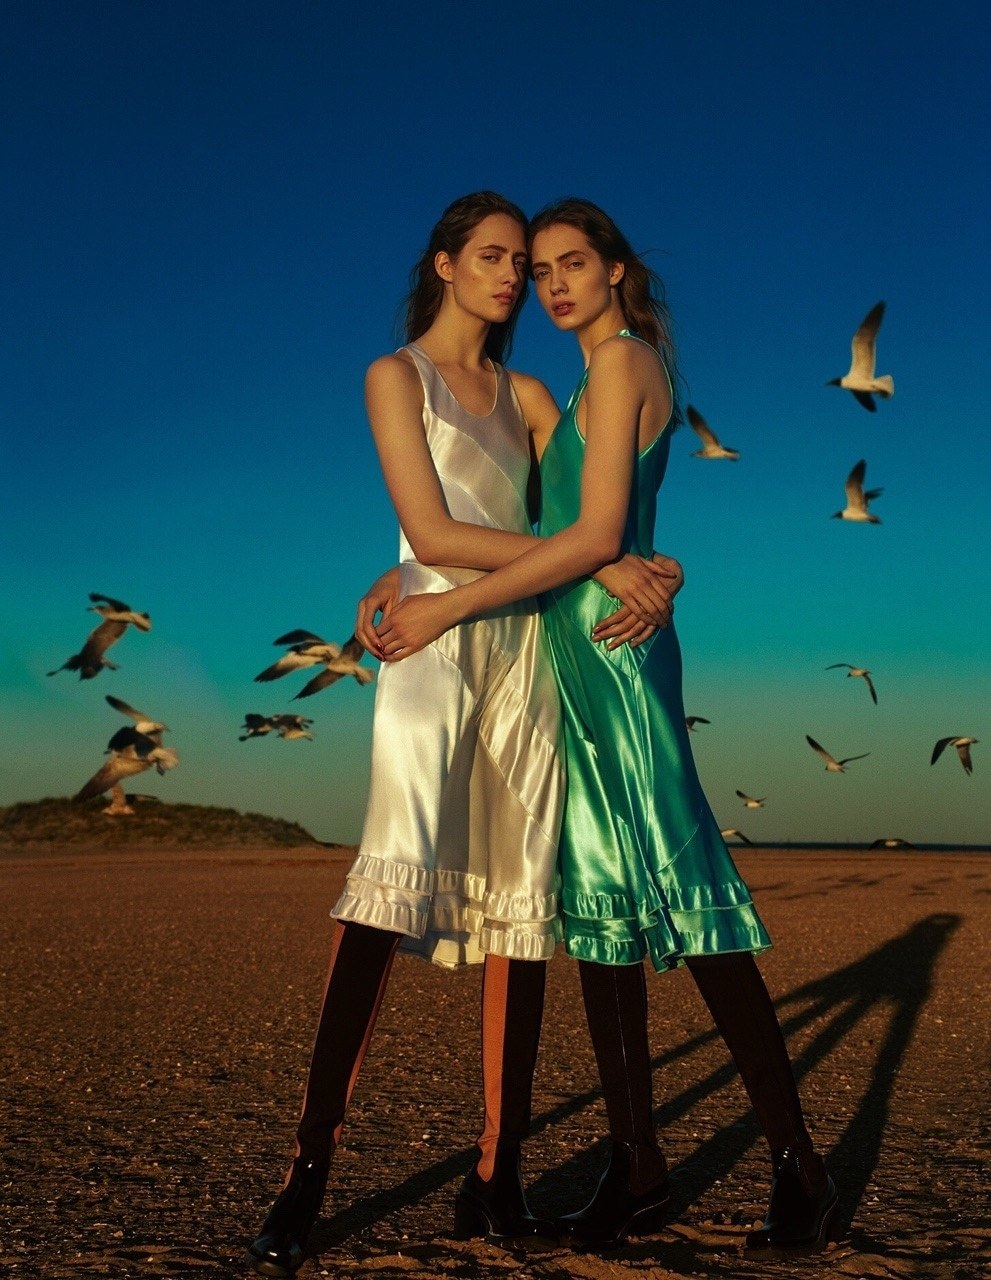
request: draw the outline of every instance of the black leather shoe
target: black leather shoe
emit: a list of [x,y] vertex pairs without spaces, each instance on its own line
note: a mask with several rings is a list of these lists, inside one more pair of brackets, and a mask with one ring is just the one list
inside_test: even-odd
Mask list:
[[263,1224],[259,1235],[247,1249],[245,1261],[257,1275],[279,1278],[292,1277],[303,1262],[307,1238],[318,1215],[325,1193],[329,1170],[328,1164],[298,1158],[294,1163],[289,1182],[276,1199]]
[[488,1182],[481,1179],[474,1168],[466,1177],[455,1200],[453,1238],[459,1240],[478,1238],[500,1239],[541,1237],[554,1240],[558,1236],[553,1222],[534,1217],[529,1211],[520,1175],[519,1146],[515,1143],[499,1141],[493,1176]]
[[627,1236],[649,1234],[661,1228],[670,1196],[670,1189],[666,1172],[655,1186],[643,1193],[637,1194],[630,1190],[633,1150],[629,1144],[614,1141],[609,1162],[591,1202],[582,1210],[559,1219],[558,1226],[562,1235],[589,1245],[613,1245],[621,1243]]
[[838,1199],[836,1188],[821,1158],[813,1151],[789,1147],[773,1155],[774,1169],[770,1201],[764,1225],[746,1235],[745,1250],[752,1252],[768,1252],[779,1251],[794,1254],[819,1252],[824,1248],[837,1213]]

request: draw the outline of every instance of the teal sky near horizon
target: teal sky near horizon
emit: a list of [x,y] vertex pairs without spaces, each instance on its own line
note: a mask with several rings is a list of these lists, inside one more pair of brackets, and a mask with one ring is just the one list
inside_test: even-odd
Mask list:
[[[687,399],[742,456],[738,464],[693,460],[694,435],[679,430],[659,507],[657,546],[682,558],[689,579],[677,605],[688,712],[710,718],[692,744],[717,819],[758,839],[991,842],[991,679],[986,658],[991,566],[987,513],[991,460],[983,375],[991,331],[986,233],[991,167],[984,121],[988,14],[981,5],[824,6],[631,3],[605,21],[595,7],[510,3],[482,12],[451,2],[338,13],[329,3],[19,3],[5,8],[0,99],[8,125],[0,149],[12,196],[1,211],[10,335],[0,358],[0,419],[6,487],[0,577],[0,696],[7,710],[0,804],[77,791],[122,720],[103,700],[111,692],[169,723],[182,764],[165,778],[145,774],[133,787],[170,798],[259,810],[298,820],[324,840],[358,837],[367,784],[373,690],[345,681],[307,701],[290,703],[304,677],[256,686],[277,634],[300,626],[343,641],[362,589],[396,555],[397,531],[361,408],[364,366],[391,345],[407,273],[444,205],[467,190],[493,186],[531,210],[562,194],[584,194],[606,207],[667,282]],[[88,682],[44,675],[78,649],[96,617],[84,612],[89,590],[118,596],[153,615],[151,634],[128,633],[109,655],[121,666]],[[897,393],[871,416],[826,380],[846,371],[854,327],[879,298],[887,301],[877,369],[894,375]],[[562,400],[581,370],[577,351],[529,300],[510,363],[543,377]],[[236,741],[245,711],[312,714],[315,742]],[[832,521],[849,467],[864,456],[881,526]],[[930,768],[933,742],[952,733],[981,738],[968,779],[952,751]],[[831,776],[804,742],[808,732],[837,756],[871,753]],[[842,660],[871,668],[881,702],[874,708],[863,684],[825,666]],[[735,788],[769,799],[760,813],[744,812]]]

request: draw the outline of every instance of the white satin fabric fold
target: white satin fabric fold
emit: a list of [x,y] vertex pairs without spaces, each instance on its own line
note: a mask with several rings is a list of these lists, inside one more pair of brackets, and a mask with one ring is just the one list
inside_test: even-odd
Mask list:
[[[558,695],[536,602],[522,601],[455,627],[416,655],[380,670],[374,714],[371,787],[360,849],[333,915],[406,934],[402,947],[448,968],[479,961],[486,952],[529,960],[548,958],[559,938],[557,848],[564,794]],[[429,446],[451,515],[457,520],[529,533],[525,501],[529,459],[527,430],[508,376],[498,365],[496,405],[487,417],[472,416],[459,405],[426,355],[413,343],[408,349],[424,382],[424,423]],[[474,570],[420,565],[401,531],[400,594],[441,591],[480,575]]]

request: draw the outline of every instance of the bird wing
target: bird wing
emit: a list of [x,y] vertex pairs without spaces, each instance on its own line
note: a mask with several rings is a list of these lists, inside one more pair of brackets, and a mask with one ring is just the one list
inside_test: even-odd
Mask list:
[[865,672],[862,678],[863,678],[870,692],[870,694],[875,705],[877,705],[878,701],[876,691],[869,672]]
[[345,673],[325,668],[305,685],[295,697],[294,700],[313,695],[333,683],[341,679]]
[[358,662],[362,659],[365,653],[364,647],[353,633],[341,648],[339,656]]
[[955,744],[958,755],[965,771],[968,775],[972,774],[973,769],[969,742]]
[[752,797],[738,790],[736,792],[737,796],[749,802],[756,804],[760,804],[764,803],[763,799],[759,799]]
[[931,759],[931,765],[935,763],[942,753],[948,744],[955,740],[952,736],[938,740],[934,747]]
[[720,442],[703,417],[693,406],[689,405],[686,408],[686,415],[692,428],[705,444],[720,446]]
[[866,511],[866,501],[863,489],[863,482],[866,470],[866,460],[860,459],[851,470],[844,486],[849,507]]
[[115,611],[122,612],[130,612],[131,608],[128,604],[118,599],[110,597],[106,595],[90,592],[89,599],[95,603],[105,603],[111,606]]
[[137,756],[145,757],[159,745],[154,736],[143,733],[132,726],[122,726],[112,737],[108,743],[108,750],[116,752],[131,749]]
[[141,720],[150,720],[151,718],[144,713],[134,708],[122,700],[112,695],[105,695],[105,699],[111,707],[136,721]]
[[876,405],[873,397],[871,393],[853,389],[852,393],[857,401],[867,410],[872,413],[876,412]]
[[833,669],[843,667],[847,668],[852,670],[852,664],[841,662],[840,663],[830,664],[824,669]]
[[806,735],[806,740],[815,752],[828,762],[838,764],[839,762],[815,740],[810,735]]
[[859,326],[852,340],[852,350],[851,373],[855,372],[868,380],[874,377],[876,361],[876,337],[885,311],[885,304],[882,300],[874,306]]
[[849,757],[843,759],[838,762],[840,765],[844,765],[847,763],[859,759],[864,758],[871,753],[862,753],[862,754]]
[[311,632],[302,629],[298,629],[285,634],[273,642],[276,645],[287,645],[309,643],[313,643],[324,644],[325,642],[322,638]]
[[273,726],[280,729],[286,727],[303,728],[314,723],[313,719],[307,718],[300,714],[283,713],[272,717]]
[[88,636],[79,656],[83,666],[100,666],[103,653],[117,640],[123,635],[127,628],[127,623],[111,620],[103,620]]
[[322,660],[319,656],[301,652],[297,649],[291,649],[273,664],[265,669],[253,679],[257,682],[268,682],[279,678],[293,671],[313,666]]
[[140,759],[136,756],[117,753],[104,763],[100,770],[92,776],[74,798],[77,802],[105,792],[122,778],[142,772],[151,767],[151,760]]
[[258,713],[246,713],[244,717],[244,727],[248,729],[257,729],[266,724],[270,724],[270,718]]

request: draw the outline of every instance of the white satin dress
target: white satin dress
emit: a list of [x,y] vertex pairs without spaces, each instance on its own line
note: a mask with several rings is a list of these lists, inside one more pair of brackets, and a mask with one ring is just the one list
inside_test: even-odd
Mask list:
[[[409,659],[381,666],[375,703],[370,793],[359,851],[332,916],[406,934],[401,946],[447,968],[478,962],[488,953],[534,961],[550,957],[559,938],[557,848],[565,788],[558,695],[537,602],[527,599],[458,625]],[[496,364],[496,401],[487,416],[473,415],[460,405],[427,355],[414,343],[405,348],[415,363],[424,387],[423,420],[429,447],[450,514],[456,520],[530,534],[525,498],[530,462],[527,428],[508,374]],[[400,529],[400,594],[438,592],[480,576],[477,570],[422,565]]]

